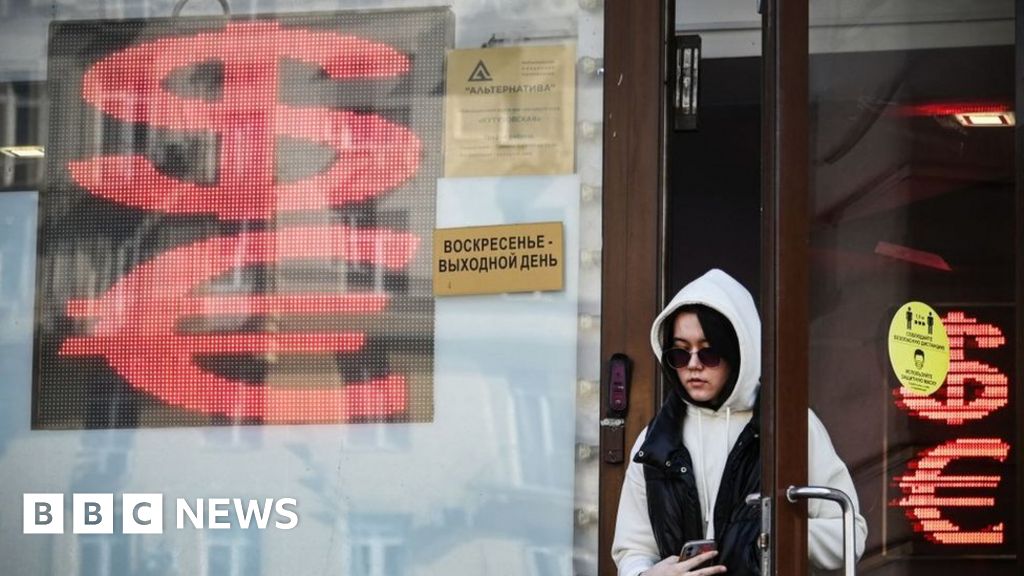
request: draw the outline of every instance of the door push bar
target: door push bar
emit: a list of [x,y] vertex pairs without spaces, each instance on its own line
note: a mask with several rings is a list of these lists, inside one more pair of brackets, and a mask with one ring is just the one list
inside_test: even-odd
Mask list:
[[792,503],[802,499],[822,499],[836,502],[841,507],[843,516],[843,552],[844,566],[843,570],[844,576],[855,576],[855,570],[856,554],[854,540],[854,508],[851,498],[845,493],[836,489],[819,486],[789,486],[786,491],[787,500]]

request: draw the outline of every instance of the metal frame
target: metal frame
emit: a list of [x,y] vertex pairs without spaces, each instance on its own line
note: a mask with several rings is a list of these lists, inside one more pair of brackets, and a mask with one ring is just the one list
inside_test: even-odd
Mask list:
[[[1020,123],[1024,113],[1024,75],[1021,70],[1024,66],[1024,0],[1015,0],[1015,45],[1014,49],[1015,93],[1014,108],[1018,122],[1014,129],[1015,149],[1015,199],[1016,207],[1015,246],[1017,246],[1015,272],[1015,340],[1018,352],[1016,356],[1013,392],[1016,396],[1016,419],[1015,456],[1017,485],[1016,490],[1018,501],[1014,507],[1016,511],[1016,523],[1018,534],[1024,527],[1024,508],[1020,500],[1024,495],[1024,457],[1021,450],[1024,445],[1024,395],[1024,362],[1020,353],[1020,343],[1024,342],[1024,251],[1020,247],[1024,246],[1024,161],[1021,156],[1024,152],[1024,127]],[[1016,545],[1017,572],[1024,575],[1024,539],[1018,535]]]

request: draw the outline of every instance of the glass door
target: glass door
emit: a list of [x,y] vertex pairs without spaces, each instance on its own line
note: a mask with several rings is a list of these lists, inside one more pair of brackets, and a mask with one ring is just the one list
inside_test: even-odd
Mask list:
[[[848,490],[859,514],[855,531],[859,575],[1019,574],[1019,449],[1021,216],[1016,147],[1015,3],[898,0],[857,3],[833,1],[812,2],[808,12],[784,12],[767,29],[781,35],[801,18],[806,31],[806,78],[784,74],[801,63],[795,52],[776,52],[776,87],[805,88],[809,104],[803,114],[787,115],[785,96],[768,104],[785,137],[800,140],[792,131],[804,129],[805,163],[781,164],[786,154],[785,139],[772,142],[769,194],[767,269],[772,318],[767,334],[772,341],[769,441],[775,437],[766,466],[777,516],[773,541],[777,575],[840,567],[841,542],[815,526],[815,518],[840,515],[833,502],[810,500],[808,528],[778,519],[804,510],[802,501],[791,505],[783,495],[809,452],[807,482]],[[794,170],[804,170],[805,201],[786,204],[785,178],[800,179]],[[788,283],[802,284],[804,291],[788,296],[781,292]],[[805,422],[798,415],[803,400],[814,414]],[[788,435],[804,436],[806,443],[781,441]],[[846,467],[821,470],[836,458]]]

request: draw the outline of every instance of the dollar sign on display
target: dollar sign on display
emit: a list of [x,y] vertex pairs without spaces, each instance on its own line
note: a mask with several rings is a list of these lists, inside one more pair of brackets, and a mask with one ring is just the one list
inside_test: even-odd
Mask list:
[[[999,368],[965,357],[965,350],[997,349],[1007,344],[1005,336],[999,328],[991,324],[982,323],[962,312],[952,311],[942,319],[950,341],[950,367],[947,377],[944,400],[914,393],[903,387],[894,390],[897,405],[917,418],[942,422],[952,425],[961,425],[967,422],[977,421],[1008,405],[1009,379]],[[965,391],[969,388],[975,388],[974,398],[969,398]]]
[[[219,143],[216,183],[208,185],[176,179],[162,173],[144,154],[104,155],[69,163],[72,179],[96,196],[141,209],[176,214],[214,214],[221,220],[269,219],[281,211],[314,210],[363,201],[399,185],[419,169],[420,141],[412,131],[377,115],[313,107],[301,108],[283,105],[277,100],[281,63],[286,58],[318,65],[332,80],[388,78],[408,72],[409,58],[389,46],[354,37],[285,27],[271,21],[229,23],[224,30],[156,40],[123,49],[94,64],[84,77],[82,90],[85,101],[113,118],[154,128],[198,134],[215,133]],[[275,176],[276,141],[284,136],[331,149],[335,156],[330,166],[310,177],[295,182],[277,182]],[[168,89],[166,81],[173,72],[214,61],[223,64],[222,94],[216,101],[179,96]]]
[[[177,215],[212,215],[221,220],[270,220],[283,211],[320,211],[371,199],[413,177],[420,164],[420,141],[411,130],[377,115],[336,109],[291,107],[279,102],[280,61],[290,59],[315,64],[332,80],[392,78],[409,72],[410,59],[389,46],[354,37],[281,26],[274,21],[229,23],[223,29],[191,36],[156,39],[120,50],[95,63],[83,76],[83,100],[114,119],[162,130],[216,135],[218,146],[216,182],[205,184],[172,177],[142,154],[112,154],[71,161],[67,166],[74,181],[96,197],[150,212]],[[318,226],[272,226],[266,230],[214,237],[174,247],[135,267],[98,298],[68,300],[64,313],[84,324],[86,332],[63,340],[57,355],[64,357],[102,356],[111,369],[133,387],[169,405],[197,413],[273,422],[334,422],[402,415],[408,408],[407,377],[386,372],[346,382],[322,373],[298,386],[280,386],[228,377],[204,365],[201,359],[220,356],[274,358],[280,355],[332,355],[358,353],[367,347],[366,322],[353,329],[328,330],[305,327],[295,330],[199,331],[185,327],[193,318],[348,317],[382,313],[391,299],[386,291],[209,295],[202,290],[218,277],[248,267],[268,267],[295,261],[333,261],[397,270],[407,267],[421,241],[415,234],[378,228],[326,225]],[[276,149],[280,138],[299,139],[333,151],[333,160],[321,171],[297,181],[279,182]],[[170,91],[167,79],[178,71],[217,61],[224,71],[217,99],[183,97]]]

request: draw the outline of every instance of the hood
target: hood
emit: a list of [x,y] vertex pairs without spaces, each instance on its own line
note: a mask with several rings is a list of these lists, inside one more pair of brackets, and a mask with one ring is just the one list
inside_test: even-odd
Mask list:
[[760,383],[761,361],[761,323],[754,301],[749,291],[731,276],[718,269],[713,269],[681,289],[654,321],[651,331],[651,345],[660,363],[662,337],[665,329],[664,322],[676,309],[688,304],[703,304],[723,314],[732,324],[737,336],[740,352],[740,368],[736,383],[730,395],[719,408],[729,408],[733,411],[751,410],[755,404]]

